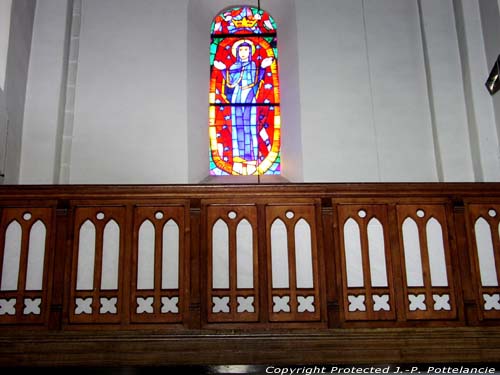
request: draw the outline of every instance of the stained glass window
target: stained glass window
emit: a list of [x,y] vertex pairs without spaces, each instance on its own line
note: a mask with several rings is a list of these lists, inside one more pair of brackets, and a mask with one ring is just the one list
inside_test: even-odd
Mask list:
[[280,174],[280,105],[276,24],[273,18],[266,12],[255,7],[246,6],[229,8],[223,11],[214,18],[211,28],[209,108],[210,168],[210,175],[241,175]]

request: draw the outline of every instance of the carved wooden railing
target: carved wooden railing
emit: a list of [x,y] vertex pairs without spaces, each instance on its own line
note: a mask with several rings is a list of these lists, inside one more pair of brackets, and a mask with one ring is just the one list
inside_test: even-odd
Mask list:
[[[367,354],[378,347],[408,345],[408,335],[428,337],[427,348],[440,347],[463,345],[470,355],[446,356],[449,360],[494,360],[498,353],[488,356],[483,353],[500,344],[500,184],[285,184],[277,185],[71,186],[13,186],[0,188],[0,340],[7,346],[17,341],[17,349],[0,349],[0,364],[13,364],[12,353],[17,353],[15,363],[45,363],[39,354],[29,354],[35,340],[53,343],[43,353],[54,362],[75,364],[94,358],[81,341],[96,343],[105,340],[142,340],[140,348],[131,349],[145,354],[154,342],[163,340],[169,351],[173,345],[198,345],[198,352],[208,353],[218,338],[235,340],[229,350],[244,347],[250,357],[226,356],[225,361],[254,362],[277,359],[283,362],[360,361],[361,357],[349,357],[348,352],[365,347],[365,360],[429,360],[431,351],[419,356],[403,355],[400,349],[387,357]],[[248,345],[253,336],[300,343],[306,336],[309,348],[338,344],[339,337],[352,346],[337,350],[337,356],[326,350],[318,357],[308,357],[302,344],[284,346],[298,355],[289,360],[260,344]],[[224,360],[213,352],[191,360],[178,352],[164,353],[151,363],[194,362],[216,362]],[[69,342],[74,351],[67,361],[51,357],[52,350],[63,350]],[[123,355],[111,363],[128,363]],[[371,338],[372,346],[358,340]],[[77,358],[79,350],[88,354]],[[466,342],[471,334],[476,340]]]

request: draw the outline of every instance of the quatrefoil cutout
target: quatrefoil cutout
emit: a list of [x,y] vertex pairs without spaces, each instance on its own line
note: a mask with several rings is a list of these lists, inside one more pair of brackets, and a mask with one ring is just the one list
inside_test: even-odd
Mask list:
[[445,310],[449,311],[451,310],[450,301],[450,296],[449,294],[445,294],[441,295],[434,294],[433,296],[434,304],[434,310],[438,311],[441,310]]
[[144,297],[146,298],[141,297],[137,297],[136,301],[137,305],[136,312],[137,314],[141,314],[145,313],[150,314],[154,312],[153,306],[154,298],[155,297]]
[[363,295],[357,295],[359,296],[353,295],[348,295],[349,306],[348,308],[349,312],[362,311],[362,312],[366,311],[365,300],[365,296]]
[[412,311],[420,310],[425,311],[427,310],[427,307],[425,303],[425,294],[421,294],[415,295],[409,294],[408,296],[410,305],[409,306],[409,310]]
[[179,297],[161,297],[161,301],[162,305],[161,309],[161,313],[172,313],[176,314],[179,313],[178,305],[179,299]]
[[487,294],[483,294],[484,302],[484,310],[500,310],[500,294],[493,294],[491,295]]
[[93,300],[91,296],[87,298],[76,298],[75,303],[76,303],[75,312],[76,315],[85,314],[92,314],[92,304]]
[[297,309],[299,313],[306,312],[311,312],[311,313],[315,312],[314,301],[314,296],[298,296],[297,299],[298,305],[298,309]]
[[290,305],[289,307],[290,297],[288,296],[273,296],[273,311],[274,313],[285,312],[290,312]]
[[117,297],[107,298],[102,297],[104,298],[100,298],[101,307],[100,308],[100,314],[117,314],[117,306],[116,308],[117,301]]
[[241,296],[238,296],[237,299],[238,304],[237,311],[239,313],[247,312],[251,313],[255,312],[255,309],[253,305],[254,303],[254,297],[252,296],[245,297]]
[[24,315],[28,315],[32,314],[35,315],[39,315],[41,314],[41,310],[40,306],[42,301],[41,298],[29,299],[31,298],[25,298],[24,301],[25,306],[23,312]]
[[230,312],[229,303],[230,300],[228,296],[220,297],[214,296],[212,299],[213,305],[212,312],[215,313],[228,313]]
[[16,301],[15,297],[10,299],[0,299],[0,316],[3,315],[15,315],[16,313],[15,304],[16,306]]
[[373,305],[373,310],[376,311],[390,311],[389,299],[389,295],[385,294],[387,295],[372,295]]

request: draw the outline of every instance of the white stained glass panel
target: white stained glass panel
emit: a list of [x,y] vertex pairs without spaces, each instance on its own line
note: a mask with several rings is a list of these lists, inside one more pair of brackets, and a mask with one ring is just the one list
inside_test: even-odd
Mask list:
[[2,277],[0,290],[5,291],[10,291],[17,290],[18,288],[19,267],[20,261],[21,251],[22,229],[20,225],[17,221],[12,221],[6,229],[5,237],[4,254],[2,269]]
[[212,283],[214,289],[229,289],[229,233],[227,225],[221,218],[214,225],[212,229],[212,268],[213,272],[212,276],[213,280]]
[[28,259],[26,281],[26,290],[42,290],[43,277],[46,236],[46,228],[42,221],[39,220],[32,225],[30,232],[29,242]]
[[114,220],[110,220],[105,226],[103,236],[103,254],[102,263],[101,286],[101,290],[114,290],[118,289],[119,258],[120,240],[120,229],[118,224]]
[[236,239],[237,245],[237,288],[243,289],[248,288],[253,288],[253,233],[251,224],[245,219],[240,221],[237,227]]
[[426,228],[429,259],[430,267],[431,285],[435,287],[443,287],[448,286],[446,263],[443,236],[441,225],[435,218],[431,218],[427,223]]
[[289,275],[288,254],[287,231],[285,224],[279,218],[272,224],[271,231],[271,252],[272,274],[272,288],[289,288]]
[[96,230],[94,224],[88,219],[80,228],[79,235],[78,256],[77,279],[77,290],[93,290],[94,271],[95,253]]
[[387,287],[388,285],[386,265],[384,236],[383,227],[379,220],[373,217],[369,222],[367,227],[368,243],[370,265],[371,283],[373,287]]
[[155,251],[155,229],[153,224],[148,219],[141,224],[139,229],[138,250],[137,280],[137,290],[154,290],[154,273]]
[[165,223],[163,230],[163,241],[162,264],[162,289],[178,289],[179,285],[179,228],[176,222],[172,219]]
[[407,280],[407,285],[410,287],[420,287],[424,285],[423,279],[421,258],[419,234],[417,225],[412,218],[408,217],[403,223],[402,229],[403,231],[403,241],[405,260],[405,264]]
[[480,273],[481,283],[483,287],[499,286],[495,264],[495,258],[493,246],[492,237],[490,226],[484,218],[479,218],[475,224],[475,234],[478,254]]
[[297,288],[313,288],[313,274],[312,251],[311,232],[310,227],[307,221],[301,218],[295,225],[295,252],[296,268]]
[[362,287],[364,284],[362,260],[361,243],[359,224],[353,219],[349,218],[344,225],[344,242],[347,276],[347,283],[348,287]]

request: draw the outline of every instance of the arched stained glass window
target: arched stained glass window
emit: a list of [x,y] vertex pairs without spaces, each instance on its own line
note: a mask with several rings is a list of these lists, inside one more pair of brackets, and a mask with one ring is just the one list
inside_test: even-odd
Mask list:
[[211,69],[209,102],[210,175],[239,175],[280,174],[280,106],[276,23],[268,13],[255,7],[244,6],[230,8],[221,12],[214,18],[211,29],[210,64]]

